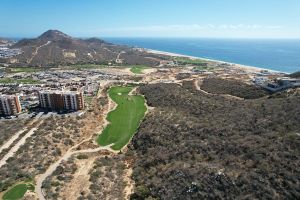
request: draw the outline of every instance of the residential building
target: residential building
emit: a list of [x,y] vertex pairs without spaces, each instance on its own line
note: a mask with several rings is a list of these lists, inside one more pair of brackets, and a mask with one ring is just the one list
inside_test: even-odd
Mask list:
[[70,110],[75,111],[84,109],[84,101],[83,94],[82,92],[74,91],[53,91],[49,90],[51,91],[43,91],[39,92],[39,98],[40,106],[44,108],[48,108],[54,110]]
[[262,85],[263,84],[269,80],[269,78],[264,76],[258,76],[254,78],[253,82],[258,85]]
[[118,64],[123,64],[124,60],[125,59],[117,59],[114,61]]
[[287,89],[300,87],[300,79],[296,79],[287,77],[282,77],[274,80],[261,85],[264,88],[271,92],[275,92],[282,91]]
[[0,115],[10,116],[11,115],[15,115],[21,112],[21,106],[20,104],[19,97],[15,95],[0,95]]

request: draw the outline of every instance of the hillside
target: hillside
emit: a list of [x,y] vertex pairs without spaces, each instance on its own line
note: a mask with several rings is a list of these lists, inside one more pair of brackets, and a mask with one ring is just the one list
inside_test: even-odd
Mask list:
[[300,71],[290,74],[290,77],[293,78],[300,78]]
[[210,93],[217,94],[227,94],[238,97],[248,99],[254,99],[262,97],[267,95],[267,92],[260,88],[254,85],[249,85],[236,80],[231,79],[211,78],[206,78],[205,80],[204,78],[202,85],[200,86],[202,90],[203,90]]
[[286,97],[280,97],[274,96],[252,100],[240,100],[211,95],[196,90],[188,83],[181,86],[174,84],[157,84],[144,86],[140,88],[141,93],[145,95],[149,106],[154,107],[146,117],[137,133],[133,138],[130,150],[127,154],[133,156],[134,160],[133,177],[136,183],[135,192],[130,199],[277,199],[299,199],[300,172],[299,168],[300,154],[299,121],[300,117],[299,94]]
[[85,39],[87,40],[73,38],[57,30],[49,30],[38,37],[34,39],[22,39],[10,48],[21,49],[23,53],[12,58],[6,60],[3,62],[9,63],[13,66],[44,66],[42,67],[54,66],[70,64],[87,63],[105,64],[110,63],[115,63],[117,59],[121,59],[123,64],[138,64],[155,65],[158,61],[147,54],[125,46],[115,45],[96,38]]

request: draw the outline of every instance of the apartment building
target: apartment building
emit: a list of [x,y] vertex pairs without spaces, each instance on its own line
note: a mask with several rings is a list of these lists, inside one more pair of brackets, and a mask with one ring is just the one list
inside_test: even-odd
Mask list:
[[43,91],[39,92],[39,98],[40,106],[44,108],[48,108],[54,110],[70,110],[75,111],[84,109],[84,101],[83,94],[82,92],[74,91],[53,91],[49,90],[51,91]]
[[21,112],[21,107],[19,99],[19,97],[15,95],[0,95],[0,115],[10,116],[11,115],[15,115]]

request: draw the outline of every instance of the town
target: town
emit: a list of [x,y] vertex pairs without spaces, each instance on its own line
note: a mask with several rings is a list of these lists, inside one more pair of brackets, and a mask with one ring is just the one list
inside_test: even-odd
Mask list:
[[18,55],[22,53],[22,50],[18,48],[9,48],[15,43],[11,41],[8,41],[3,44],[0,43],[0,58],[11,58]]

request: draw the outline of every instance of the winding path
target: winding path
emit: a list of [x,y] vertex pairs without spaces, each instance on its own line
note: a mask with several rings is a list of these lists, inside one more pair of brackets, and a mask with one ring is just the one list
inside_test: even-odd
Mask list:
[[197,78],[194,82],[194,87],[195,85],[196,90],[200,91],[208,95],[214,95],[212,94],[207,92],[201,89],[199,85],[200,84],[198,79]]
[[41,48],[50,44],[52,42],[50,41],[46,41],[48,42],[36,48],[32,55],[32,56],[28,61],[28,63],[31,63],[34,58],[37,54],[40,48]]
[[195,85],[196,90],[200,91],[206,94],[211,96],[218,95],[228,99],[243,100],[245,99],[240,97],[239,97],[228,94],[216,94],[210,93],[206,91],[201,89],[200,84],[198,79],[197,78],[194,82],[194,87]]

